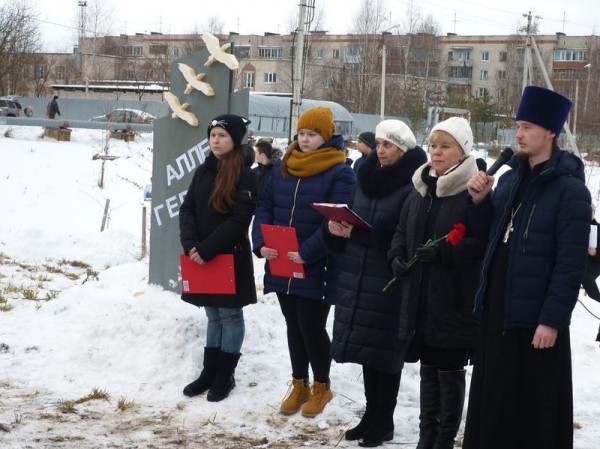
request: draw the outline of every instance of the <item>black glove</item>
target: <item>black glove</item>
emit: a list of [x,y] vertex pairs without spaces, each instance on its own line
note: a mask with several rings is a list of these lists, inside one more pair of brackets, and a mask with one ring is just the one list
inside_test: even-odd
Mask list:
[[425,263],[430,263],[435,261],[438,257],[438,250],[436,246],[422,246],[417,248],[415,254],[420,262]]
[[406,265],[406,263],[399,257],[401,256],[397,256],[392,260],[391,264],[391,268],[394,276],[398,279],[405,277],[408,274],[410,270]]

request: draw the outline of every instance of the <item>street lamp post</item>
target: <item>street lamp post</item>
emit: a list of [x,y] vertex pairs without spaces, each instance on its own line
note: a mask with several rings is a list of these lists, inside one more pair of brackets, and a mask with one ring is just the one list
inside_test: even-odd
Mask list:
[[574,108],[573,109],[573,130],[572,134],[576,139],[577,133],[576,129],[577,127],[577,115],[578,103],[579,83],[579,79],[576,79],[575,88]]
[[395,25],[381,32],[382,36],[382,67],[381,72],[382,76],[381,83],[380,113],[380,119],[382,122],[385,118],[385,100],[386,78],[386,64],[387,48],[385,43],[385,39],[386,35],[392,34],[390,31],[399,27],[399,25]]
[[586,90],[584,102],[584,108],[583,110],[584,116],[586,115],[588,100],[589,87],[590,83],[591,68],[591,64],[589,63],[584,66],[584,68],[587,69],[587,77]]
[[382,122],[385,118],[385,93],[386,71],[386,51],[387,53],[385,42],[385,34],[383,34],[382,55],[382,67],[381,71],[382,75],[381,84],[381,88],[380,111],[380,119]]

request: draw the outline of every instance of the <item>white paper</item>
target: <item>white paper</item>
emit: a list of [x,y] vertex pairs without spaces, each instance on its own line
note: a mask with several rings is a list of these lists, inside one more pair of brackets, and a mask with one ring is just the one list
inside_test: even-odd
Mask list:
[[590,226],[589,247],[592,248],[597,248],[597,242],[598,226],[596,225],[592,225]]

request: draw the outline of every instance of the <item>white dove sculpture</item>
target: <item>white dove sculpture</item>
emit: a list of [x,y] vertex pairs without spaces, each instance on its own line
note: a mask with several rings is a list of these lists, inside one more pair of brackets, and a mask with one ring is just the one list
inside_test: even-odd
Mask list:
[[203,66],[209,66],[213,64],[215,60],[224,64],[231,70],[235,70],[239,68],[239,63],[234,55],[226,52],[231,47],[230,42],[220,47],[218,38],[209,33],[205,33],[201,36],[207,48],[211,55]]
[[184,90],[184,94],[188,95],[195,89],[201,92],[207,96],[214,96],[215,94],[212,86],[208,83],[202,81],[206,73],[201,73],[196,76],[195,69],[186,64],[178,63],[178,67],[180,71],[183,75],[185,79],[188,83],[186,89]]
[[198,126],[199,122],[198,118],[192,113],[187,111],[187,108],[190,106],[189,103],[184,103],[182,106],[179,98],[170,92],[165,92],[164,96],[173,112],[171,117],[175,119],[178,117],[186,122],[192,126]]

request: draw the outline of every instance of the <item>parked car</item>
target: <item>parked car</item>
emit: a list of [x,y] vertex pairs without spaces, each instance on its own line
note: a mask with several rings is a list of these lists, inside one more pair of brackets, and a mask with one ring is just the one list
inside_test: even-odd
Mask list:
[[121,109],[115,109],[104,115],[93,117],[88,121],[124,123],[130,123],[149,124],[153,123],[156,117],[150,114],[140,110],[123,108]]
[[0,97],[0,111],[2,111],[0,114],[1,115],[9,117],[20,117],[22,108],[20,104],[16,101],[11,100],[4,97]]

